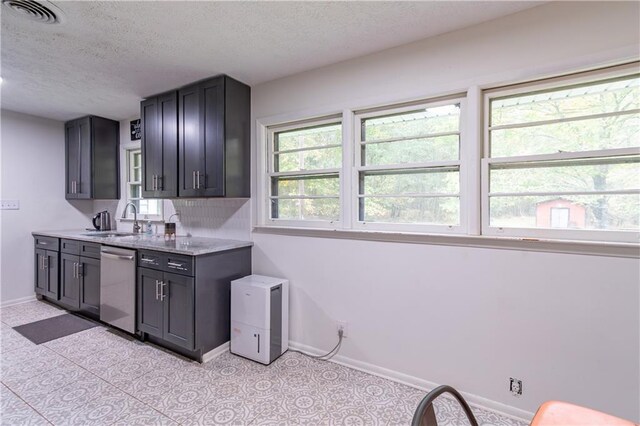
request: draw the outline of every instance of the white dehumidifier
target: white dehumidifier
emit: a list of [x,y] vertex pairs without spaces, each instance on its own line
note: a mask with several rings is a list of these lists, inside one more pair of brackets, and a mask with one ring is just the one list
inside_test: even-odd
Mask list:
[[231,337],[230,352],[267,365],[274,361],[288,349],[289,298],[288,294],[289,280],[258,275],[251,275],[231,282]]

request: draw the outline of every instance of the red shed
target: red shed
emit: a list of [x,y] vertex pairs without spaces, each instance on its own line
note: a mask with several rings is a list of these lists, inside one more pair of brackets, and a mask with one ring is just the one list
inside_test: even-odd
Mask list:
[[585,228],[586,222],[586,208],[582,205],[562,198],[558,198],[538,203],[536,209],[536,226],[540,228],[576,228],[578,229]]

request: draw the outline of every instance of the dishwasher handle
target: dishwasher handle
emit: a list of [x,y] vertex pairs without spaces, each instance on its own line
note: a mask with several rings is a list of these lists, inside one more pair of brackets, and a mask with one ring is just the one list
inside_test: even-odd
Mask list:
[[132,260],[134,259],[134,255],[128,255],[130,256],[117,254],[110,252],[106,251],[102,251],[100,255],[108,258],[126,260]]

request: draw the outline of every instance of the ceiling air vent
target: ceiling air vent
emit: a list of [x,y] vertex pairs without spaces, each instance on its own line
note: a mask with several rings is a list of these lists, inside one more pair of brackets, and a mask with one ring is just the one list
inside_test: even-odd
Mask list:
[[2,4],[10,10],[14,14],[36,22],[48,24],[63,23],[63,14],[61,10],[52,4],[46,1],[41,1],[37,2],[33,0],[2,0]]

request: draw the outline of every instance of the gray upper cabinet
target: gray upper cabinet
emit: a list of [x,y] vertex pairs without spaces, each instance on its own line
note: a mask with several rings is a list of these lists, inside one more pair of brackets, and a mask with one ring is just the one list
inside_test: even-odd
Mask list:
[[146,198],[175,198],[178,194],[177,180],[178,166],[178,129],[177,92],[173,91],[144,100],[141,104],[142,148],[143,168],[142,195]]
[[197,83],[182,89],[178,92],[179,130],[179,197],[250,197],[250,88],[242,83],[223,75]]
[[67,122],[65,126],[66,174],[66,199],[119,199],[120,195],[119,180],[119,122],[95,116],[88,116]]

